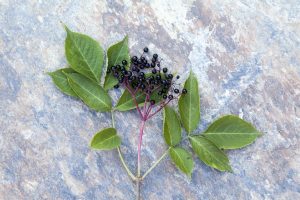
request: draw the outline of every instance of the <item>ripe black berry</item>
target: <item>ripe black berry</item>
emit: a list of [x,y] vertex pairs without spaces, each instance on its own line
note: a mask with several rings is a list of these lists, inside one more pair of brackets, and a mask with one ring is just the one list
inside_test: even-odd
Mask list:
[[153,54],[153,58],[156,59],[158,58],[158,54]]
[[173,75],[172,74],[168,74],[167,78],[170,79],[174,78],[173,77]]
[[167,95],[163,95],[163,99],[167,99]]
[[186,88],[185,90],[184,88],[182,91],[182,94],[186,94],[187,92]]
[[157,75],[156,78],[156,80],[161,80],[161,76],[159,75]]
[[154,68],[155,67],[155,63],[151,63],[151,67]]
[[146,53],[149,51],[148,47],[146,47],[142,50]]
[[167,68],[163,68],[163,72],[165,73],[169,70]]
[[156,69],[152,69],[152,73],[155,74],[157,73],[157,70]]
[[161,84],[162,83],[164,85],[168,84],[167,83],[167,81],[166,80],[162,80]]
[[122,64],[126,66],[127,65],[127,61],[125,59],[124,61],[123,59]]
[[179,93],[179,89],[174,89],[174,93],[178,94]]
[[119,88],[119,85],[117,84],[115,85],[114,86],[115,89]]
[[155,100],[150,100],[150,104],[153,105],[155,104]]
[[133,60],[131,61],[137,61],[138,57],[137,59],[137,56],[133,56],[131,59]]
[[169,95],[168,97],[170,100],[173,99],[173,95]]

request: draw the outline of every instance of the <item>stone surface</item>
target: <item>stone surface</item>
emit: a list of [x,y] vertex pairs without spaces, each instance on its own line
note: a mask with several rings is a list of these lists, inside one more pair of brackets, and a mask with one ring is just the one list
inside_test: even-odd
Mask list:
[[[64,47],[65,33],[61,23],[65,23],[73,30],[90,35],[99,41],[106,48],[128,33],[132,52],[136,52],[146,45],[152,50],[162,55],[165,65],[170,66],[185,77],[191,68],[198,76],[201,99],[201,122],[197,131],[203,130],[208,124],[221,115],[229,113],[236,114],[254,124],[264,135],[249,147],[228,152],[234,173],[221,173],[206,166],[196,159],[196,166],[191,180],[179,172],[171,163],[169,158],[163,161],[146,179],[142,186],[142,199],[171,199],[175,200],[192,199],[300,199],[300,16],[300,2],[296,0],[278,1],[274,0],[200,1],[169,0],[139,1],[124,0],[90,1],[48,1],[0,0],[0,166],[0,200],[29,199],[135,199],[135,189],[122,168],[116,151],[102,152],[91,151],[88,146],[90,140],[94,133],[111,124],[109,113],[97,113],[90,110],[80,102],[63,94],[57,90],[46,73],[65,66]],[[123,139],[122,149],[131,169],[135,169],[138,117],[135,111],[124,113],[116,113],[117,128]],[[166,148],[161,135],[162,122],[161,117],[157,117],[147,123],[142,154],[142,169],[143,173]],[[121,92],[112,92],[113,99],[116,101]],[[190,150],[188,143],[181,144]]]

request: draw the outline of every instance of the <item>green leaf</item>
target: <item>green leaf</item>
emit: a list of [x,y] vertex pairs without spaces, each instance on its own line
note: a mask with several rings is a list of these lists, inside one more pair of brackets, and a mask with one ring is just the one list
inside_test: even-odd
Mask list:
[[66,27],[65,28],[67,33],[67,37],[65,41],[65,49],[67,61],[74,70],[90,79],[95,81],[99,84],[104,61],[104,55],[103,50],[99,43],[90,37],[82,34],[73,32]]
[[[109,48],[107,52],[108,62],[108,67],[110,67],[114,66],[118,64],[121,64],[122,60],[126,60],[128,64],[127,65],[127,70],[129,65],[130,67],[130,59],[128,45],[128,36],[124,36],[126,37],[121,41],[115,44],[110,47]],[[112,87],[118,83],[118,80],[114,77],[112,73],[107,73],[105,78],[104,87],[105,90],[111,89]]]
[[190,133],[195,129],[197,128],[200,118],[200,102],[198,88],[198,84],[197,79],[193,73],[191,72],[188,79],[186,81],[183,88],[187,89],[187,94],[182,94],[179,99],[178,106],[179,104],[179,111],[182,123],[187,132]]
[[91,141],[90,147],[94,149],[103,150],[110,150],[118,147],[121,143],[121,138],[118,136],[115,128],[106,128],[95,134]]
[[[116,110],[121,111],[127,111],[133,109],[137,108],[136,107],[135,103],[129,91],[126,88],[122,94],[118,101],[117,105],[116,106]],[[145,101],[146,95],[143,93],[139,91],[135,96],[136,98],[137,104],[138,102],[139,107],[143,106]],[[162,96],[157,94],[157,92],[155,92],[151,94],[150,97],[151,100],[155,100],[156,104],[159,103],[162,98]]]
[[232,171],[231,167],[230,166],[229,161],[225,153],[222,151],[214,144],[203,136],[190,136],[190,141],[193,149],[195,153],[196,153],[200,160],[202,160],[205,164],[221,171]]
[[66,73],[73,72],[75,71],[70,68],[62,68],[64,69],[60,69],[53,72],[50,72],[48,73],[51,77],[54,83],[62,92],[66,94],[74,97],[78,97],[74,91],[73,91],[68,82],[67,77],[63,72],[68,72]]
[[204,132],[204,136],[207,138],[220,148],[225,149],[235,149],[243,147],[248,145],[255,141],[256,138],[262,134],[256,130],[251,124],[243,120],[236,116],[232,115],[228,115],[218,119],[209,126],[208,129]]
[[192,172],[194,167],[194,162],[192,156],[189,152],[182,148],[178,147],[174,148],[174,147],[170,149],[169,153],[172,160],[176,166],[178,168],[184,173],[190,177],[191,177]]
[[[126,89],[121,96],[118,101],[117,106],[116,104],[116,109],[119,111],[125,111],[130,110],[136,108],[135,102],[134,101],[129,91]],[[144,104],[145,98],[145,94],[144,94],[140,92],[135,95],[138,105],[141,106]]]
[[74,73],[70,73],[72,74],[67,74],[68,79],[71,87],[77,95],[81,98],[83,102],[89,106],[91,108],[97,111],[102,111],[102,112],[111,110],[112,105],[110,96],[108,95],[102,87],[95,82],[88,79],[80,74]]
[[174,146],[178,144],[181,140],[181,127],[179,119],[175,110],[168,106],[165,106],[164,109],[164,113],[163,130],[164,138],[166,142],[169,146]]

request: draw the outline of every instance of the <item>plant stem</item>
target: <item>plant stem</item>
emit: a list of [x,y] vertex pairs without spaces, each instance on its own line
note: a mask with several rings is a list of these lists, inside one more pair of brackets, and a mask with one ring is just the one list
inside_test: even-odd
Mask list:
[[152,113],[151,114],[149,113],[147,117],[147,120],[154,116],[156,114],[164,108],[171,100],[170,98],[169,100],[162,105],[161,105],[159,109],[158,109]]
[[137,192],[136,196],[137,198],[135,199],[140,200],[140,180],[141,179],[137,178],[136,185],[136,194]]
[[131,89],[130,86],[128,86],[125,84],[126,89],[128,90],[132,97],[132,99],[133,99],[136,106],[136,108],[138,111],[140,115],[140,117],[143,117],[143,115],[140,109],[136,98],[135,95]]
[[137,196],[137,200],[141,199],[140,198],[140,184],[141,178],[140,180],[141,172],[141,152],[142,140],[143,134],[145,123],[144,119],[142,119],[142,122],[140,128],[138,143],[138,150],[137,167],[137,175],[136,184]]
[[141,152],[142,140],[143,134],[145,123],[145,122],[143,119],[142,121],[139,134],[138,147],[138,153],[137,168],[137,177],[140,177],[140,166],[141,156]]
[[117,148],[119,156],[119,157],[123,165],[123,166],[125,169],[130,178],[134,181],[138,179],[132,174],[132,173],[129,169],[125,162],[121,152],[120,147]]
[[169,151],[171,147],[169,147],[162,155],[145,173],[142,177],[141,180],[143,180],[156,166],[167,156]]
[[112,108],[111,113],[111,115],[112,127],[115,128],[115,123],[114,114],[114,110]]
[[[125,162],[125,161],[122,155],[120,147],[117,148],[118,152],[119,158],[128,175],[132,180],[136,180],[137,179],[130,170]],[[111,111],[111,113],[112,127],[115,128],[114,112],[113,108]]]

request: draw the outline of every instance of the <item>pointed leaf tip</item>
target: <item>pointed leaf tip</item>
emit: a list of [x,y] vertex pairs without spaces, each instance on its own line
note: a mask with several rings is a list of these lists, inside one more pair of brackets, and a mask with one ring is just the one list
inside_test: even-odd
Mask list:
[[64,71],[68,71],[69,72],[73,71],[72,69],[68,68],[62,68],[64,69],[60,69],[53,72],[49,72],[47,73],[51,78],[54,83],[57,87],[59,89],[64,93],[71,96],[76,97],[78,97],[76,93],[74,92],[69,83],[66,74],[65,75]]
[[192,156],[189,152],[182,148],[178,147],[172,147],[169,152],[171,159],[177,168],[179,169],[184,173],[190,178],[194,167],[194,162]]
[[[108,67],[111,67],[117,65],[117,64],[121,64],[122,60],[126,60],[128,64],[126,65],[127,70],[130,65],[130,60],[128,44],[128,36],[126,35],[122,40],[110,46],[107,52],[108,63]],[[113,73],[107,73],[106,71],[106,74],[104,84],[104,89],[107,90],[111,89],[115,85],[119,82],[118,81],[112,74]]]
[[197,79],[192,71],[191,70],[188,78],[185,82],[184,87],[187,91],[187,93],[180,96],[178,103],[180,116],[183,126],[189,134],[190,133],[196,129],[200,120],[200,100],[198,88],[198,83]]
[[74,32],[70,31],[66,25],[65,27],[67,34],[65,42],[65,52],[67,60],[70,66],[77,72],[98,83],[100,83],[101,74],[104,63],[104,52],[102,48],[98,42],[92,38],[86,35],[79,33]]
[[236,149],[244,147],[254,142],[256,138],[262,135],[259,131],[256,130],[254,126],[235,115],[227,115],[218,119],[211,124],[204,133],[204,136],[211,141],[221,149]]
[[229,160],[225,153],[221,150],[214,144],[203,136],[191,136],[189,137],[192,148],[197,155],[199,159],[203,161],[205,164],[221,171],[232,171],[232,169],[229,163]]

